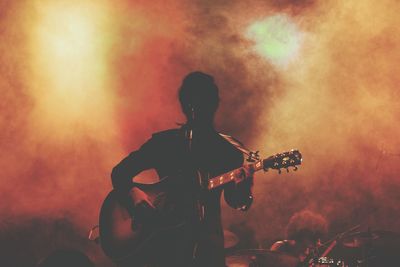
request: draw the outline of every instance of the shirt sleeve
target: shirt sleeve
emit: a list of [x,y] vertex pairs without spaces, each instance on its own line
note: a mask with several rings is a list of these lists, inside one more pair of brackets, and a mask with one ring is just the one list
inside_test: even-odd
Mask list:
[[138,174],[143,171],[154,167],[154,153],[156,145],[154,139],[152,138],[142,145],[138,150],[131,153],[126,157],[112,169],[111,176],[112,184],[114,189],[119,192],[124,192],[129,191],[132,186],[132,178]]

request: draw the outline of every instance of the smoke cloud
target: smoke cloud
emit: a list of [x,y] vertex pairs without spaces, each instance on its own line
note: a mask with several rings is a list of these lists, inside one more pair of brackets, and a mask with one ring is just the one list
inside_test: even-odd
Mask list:
[[[253,234],[258,245],[267,247],[275,240],[284,236],[284,230],[291,214],[307,208],[328,218],[331,236],[359,223],[377,229],[400,231],[399,204],[400,199],[399,156],[395,148],[399,146],[399,84],[400,39],[398,10],[400,4],[395,0],[375,1],[213,1],[175,1],[171,3],[140,1],[23,1],[0,1],[0,127],[0,165],[2,172],[0,213],[2,220],[0,227],[1,259],[5,259],[9,266],[31,266],[58,247],[71,247],[85,251],[98,266],[113,266],[96,245],[86,239],[87,231],[97,223],[99,209],[104,197],[111,188],[110,171],[116,163],[150,137],[153,132],[174,127],[183,120],[177,99],[177,90],[184,75],[195,70],[201,70],[214,76],[219,86],[222,100],[216,124],[220,131],[236,137],[265,156],[297,147],[303,153],[304,161],[298,172],[277,174],[273,171],[256,174],[254,190],[255,203],[249,212],[242,213],[223,207],[223,227]],[[284,65],[278,65],[255,50],[257,39],[252,39],[246,34],[250,26],[277,15],[295,24],[301,38],[297,53]],[[279,35],[275,43],[290,41],[285,35]],[[269,49],[270,39],[259,39],[266,42],[263,47]]]

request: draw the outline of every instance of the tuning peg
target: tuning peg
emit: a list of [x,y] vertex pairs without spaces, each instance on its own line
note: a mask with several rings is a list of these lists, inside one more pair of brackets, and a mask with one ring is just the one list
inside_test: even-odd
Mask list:
[[281,169],[278,169],[278,173],[281,174]]
[[286,168],[287,173],[289,173],[289,168]]
[[295,165],[293,170],[296,171],[298,170],[298,167],[296,166]]

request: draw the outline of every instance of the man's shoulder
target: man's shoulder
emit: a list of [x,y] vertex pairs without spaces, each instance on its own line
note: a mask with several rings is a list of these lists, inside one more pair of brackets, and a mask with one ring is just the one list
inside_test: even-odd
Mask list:
[[151,151],[158,150],[161,148],[171,145],[176,145],[179,141],[179,137],[180,133],[179,129],[167,129],[169,130],[165,130],[158,132],[153,133],[150,139],[149,139],[142,145],[141,149],[143,150],[147,150]]
[[181,129],[177,128],[173,128],[175,129],[169,129],[158,132],[153,133],[152,136],[153,139],[162,139],[175,138],[179,136],[181,132]]

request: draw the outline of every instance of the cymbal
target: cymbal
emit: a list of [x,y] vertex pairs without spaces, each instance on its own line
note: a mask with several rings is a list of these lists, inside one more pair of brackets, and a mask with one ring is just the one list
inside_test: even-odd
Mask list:
[[400,249],[400,234],[395,232],[387,231],[367,231],[365,232],[358,232],[351,234],[339,241],[340,246],[337,249],[335,253],[337,257],[342,259],[346,262],[363,262],[363,266],[394,266],[393,263],[397,263]]
[[235,252],[231,255],[226,258],[226,262],[228,267],[247,267],[252,263],[257,266],[282,267],[294,267],[300,262],[297,258],[285,253],[267,250],[265,249],[247,249],[245,250],[240,250]]
[[226,249],[231,248],[235,246],[239,243],[239,237],[238,239],[237,235],[230,231],[225,229],[223,230],[224,240],[224,248]]
[[400,234],[395,232],[387,231],[369,231],[365,232],[358,232],[350,235],[341,242],[344,247],[351,248],[360,248],[366,246],[386,246],[394,244],[400,244]]

